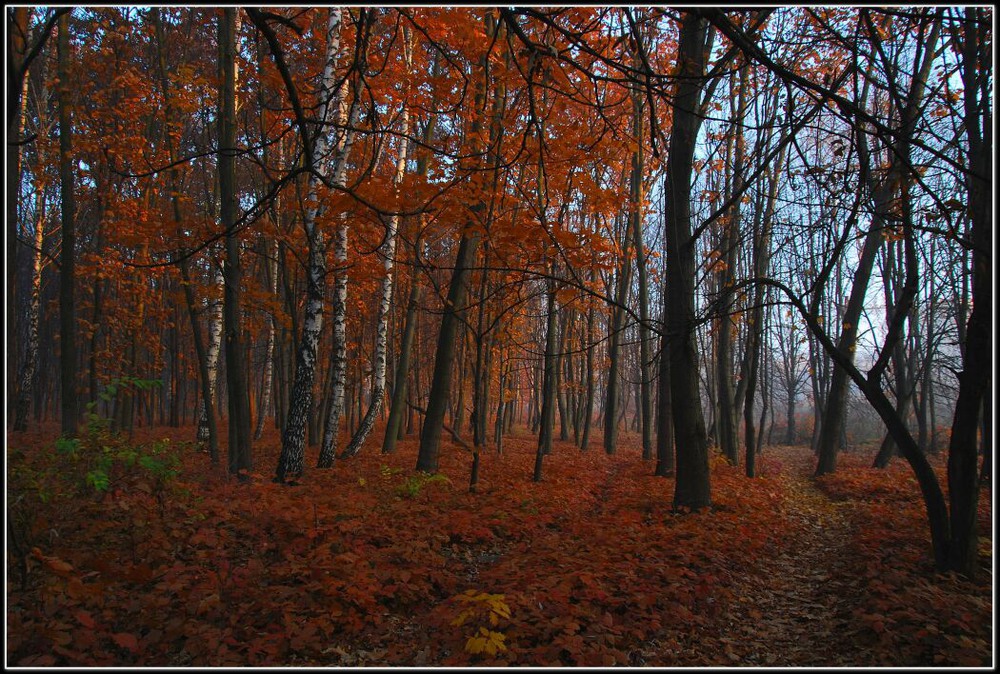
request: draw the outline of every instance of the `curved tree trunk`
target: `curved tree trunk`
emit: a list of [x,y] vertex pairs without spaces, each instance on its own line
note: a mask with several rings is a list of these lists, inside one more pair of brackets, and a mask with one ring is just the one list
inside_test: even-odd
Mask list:
[[[386,235],[381,247],[384,275],[381,284],[377,317],[376,340],[374,357],[375,367],[370,404],[357,430],[340,458],[355,456],[373,427],[377,416],[381,412],[385,395],[386,377],[386,359],[388,336],[388,321],[393,285],[393,267],[396,254],[396,238],[399,222],[399,215],[392,215],[389,220]],[[405,174],[410,126],[409,113],[404,99],[401,124],[400,147],[394,180],[397,192]],[[408,28],[404,28],[405,60],[408,68],[410,64],[410,36]]]
[[[324,234],[316,222],[319,212],[319,191],[321,180],[318,175],[311,173],[303,223],[309,247],[307,267],[307,289],[305,313],[289,401],[288,415],[282,437],[282,448],[274,480],[284,482],[287,477],[299,477],[304,470],[304,461],[306,426],[312,406],[313,391],[322,318],[326,271]],[[319,119],[321,125],[314,142],[312,156],[317,165],[312,168],[321,173],[331,161],[330,131],[326,126],[339,95],[343,101],[343,87],[335,90],[336,62],[339,53],[342,16],[340,9],[330,8],[327,19],[326,52],[321,83]]]
[[[907,174],[909,165],[910,143],[930,70],[940,28],[940,21],[935,21],[924,45],[923,61],[911,80],[903,109],[899,111],[900,120],[898,131],[890,146],[890,164],[885,179],[877,184],[872,173],[873,161],[868,150],[865,132],[858,130],[858,151],[863,173],[872,195],[874,210],[871,226],[865,237],[842,322],[842,329],[838,344],[839,349],[853,359],[860,319],[876,255],[884,240],[884,231],[889,225],[894,199],[906,200],[906,183],[913,179]],[[818,448],[819,458],[815,474],[819,476],[835,471],[838,447],[844,426],[848,393],[848,377],[841,367],[834,367]]]
[[[191,325],[198,366],[202,397],[201,417],[198,422],[198,438],[200,439],[203,423],[209,446],[209,453],[213,466],[219,463],[219,442],[214,403],[214,385],[221,334],[221,304],[217,304],[218,308],[213,327],[210,331],[214,338],[214,359],[209,367],[210,356],[206,352],[197,316],[196,304],[187,261],[183,258],[179,264],[187,313]],[[163,100],[164,115],[168,123],[173,119],[172,100],[163,45],[164,41],[163,24],[159,9],[153,15],[157,47],[157,66]],[[170,171],[171,189],[171,202],[175,226],[180,240],[183,219],[180,205],[179,168]],[[175,154],[171,135],[166,133],[165,140],[170,155]],[[222,285],[221,270],[215,280],[217,285]]]

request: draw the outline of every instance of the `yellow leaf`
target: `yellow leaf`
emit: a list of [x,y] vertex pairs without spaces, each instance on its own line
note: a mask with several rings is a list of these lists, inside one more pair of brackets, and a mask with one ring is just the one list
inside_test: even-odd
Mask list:
[[465,646],[466,652],[473,654],[478,654],[482,652],[486,644],[486,640],[482,637],[469,637]]

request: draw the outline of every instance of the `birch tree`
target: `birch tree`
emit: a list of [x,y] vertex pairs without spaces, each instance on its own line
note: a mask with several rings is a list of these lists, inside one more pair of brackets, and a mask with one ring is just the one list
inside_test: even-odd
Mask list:
[[[355,455],[372,429],[376,418],[383,408],[386,383],[386,360],[388,336],[388,321],[393,285],[393,267],[396,254],[397,233],[400,219],[398,214],[394,214],[389,217],[385,238],[380,247],[384,275],[381,281],[378,304],[375,352],[374,356],[375,368],[370,405],[364,416],[358,429],[342,454],[342,458]],[[405,92],[402,103],[400,145],[394,178],[394,184],[398,196],[399,185],[404,178],[407,161],[408,138],[410,131],[410,119]],[[404,26],[404,58],[407,76],[411,71],[412,60],[411,56],[412,46],[409,28]]]
[[336,63],[340,48],[341,26],[341,8],[329,8],[326,27],[326,51],[320,90],[318,126],[314,139],[306,138],[306,142],[314,144],[303,149],[307,161],[313,164],[308,183],[308,193],[303,223],[308,245],[306,306],[291,392],[288,415],[282,437],[282,447],[276,472],[276,481],[283,482],[289,477],[300,477],[304,468],[305,430],[313,394],[319,336],[321,330],[326,271],[324,238],[322,230],[317,224],[317,216],[320,211],[319,190],[323,180],[319,172],[330,163],[331,148],[329,122],[332,110],[338,106],[336,82]]

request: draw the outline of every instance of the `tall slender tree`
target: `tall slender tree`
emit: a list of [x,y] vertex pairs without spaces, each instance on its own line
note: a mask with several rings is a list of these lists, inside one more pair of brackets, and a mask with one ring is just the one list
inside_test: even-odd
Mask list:
[[62,237],[60,259],[60,288],[59,297],[60,319],[60,385],[62,434],[75,437],[79,415],[77,381],[76,316],[75,294],[76,278],[76,218],[75,169],[73,158],[73,106],[70,67],[71,53],[69,29],[69,15],[65,14],[59,17],[57,47],[57,73],[59,84],[57,92],[59,124],[59,162],[61,205]]
[[237,108],[236,94],[237,80],[237,60],[238,9],[226,7],[219,22],[219,51],[220,85],[218,170],[219,176],[221,226],[225,232],[224,301],[224,332],[229,422],[228,447],[228,470],[234,474],[252,469],[252,438],[245,351],[242,333],[240,239],[236,227],[238,214],[237,191],[235,176]]
[[667,263],[664,302],[665,328],[663,339],[668,345],[661,352],[669,355],[669,368],[661,356],[661,377],[669,376],[671,389],[669,398],[661,397],[660,406],[668,402],[671,406],[676,452],[676,484],[673,506],[695,510],[711,505],[711,498],[707,440],[702,410],[698,375],[699,369],[695,340],[695,270],[690,208],[694,150],[702,119],[699,114],[707,58],[713,33],[697,9],[686,9],[681,17],[678,44],[673,119],[667,164],[665,238]]

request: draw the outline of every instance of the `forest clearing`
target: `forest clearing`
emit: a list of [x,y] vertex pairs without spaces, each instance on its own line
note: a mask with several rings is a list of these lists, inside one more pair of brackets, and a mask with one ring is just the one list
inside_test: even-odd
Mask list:
[[377,666],[381,665],[752,666],[987,666],[992,664],[992,494],[995,325],[992,6],[547,7],[14,6],[6,8],[6,423],[7,663],[19,666]]
[[[767,447],[760,476],[752,482],[721,460],[714,464],[715,506],[711,512],[683,515],[671,511],[673,479],[654,477],[631,434],[615,457],[556,441],[544,482],[532,482],[532,437],[512,437],[503,455],[484,453],[477,493],[467,490],[470,456],[452,444],[442,455],[440,479],[411,473],[415,440],[404,440],[392,455],[366,451],[327,470],[311,472],[294,488],[255,478],[250,484],[227,479],[187,443],[167,444],[163,456],[177,456],[176,475],[158,480],[139,466],[116,468],[110,490],[97,494],[68,455],[50,453],[44,462],[29,461],[14,447],[11,490],[30,479],[53,495],[45,502],[21,501],[8,513],[25,531],[27,578],[22,586],[13,563],[8,573],[8,664],[28,666],[501,666],[989,666],[992,655],[992,539],[983,538],[983,571],[976,583],[932,573],[915,481],[897,461],[886,471],[870,468],[872,450],[847,453],[838,474],[814,481],[809,475],[814,457],[807,447]],[[501,637],[495,652],[478,651],[468,641],[482,630]],[[990,505],[985,498],[979,514],[982,531],[991,531]],[[163,428],[136,433],[154,444]],[[261,446],[276,446],[272,433]]]

